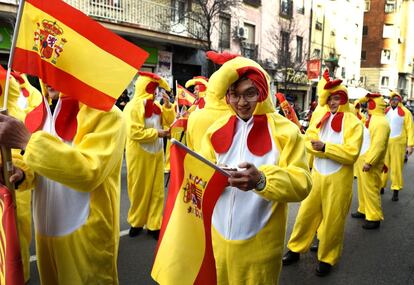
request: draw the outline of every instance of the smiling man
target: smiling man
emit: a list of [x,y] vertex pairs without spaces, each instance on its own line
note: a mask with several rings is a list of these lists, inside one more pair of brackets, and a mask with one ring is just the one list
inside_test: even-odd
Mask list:
[[214,256],[216,263],[218,284],[277,284],[281,267],[281,261],[284,242],[287,216],[287,203],[302,201],[308,194],[311,186],[311,182],[304,149],[304,141],[297,127],[288,120],[277,114],[271,102],[268,77],[265,71],[254,61],[240,56],[227,61],[210,79],[207,96],[216,97],[219,103],[225,96],[230,112],[221,116],[208,130],[203,142],[201,152],[205,157],[218,164],[226,165],[230,168],[238,168],[238,171],[230,171],[229,186],[225,188],[214,208],[212,220],[212,236]]
[[341,80],[330,80],[329,76],[325,71],[324,78],[318,83],[318,93],[321,106],[325,109],[325,113],[320,112],[306,132],[306,150],[315,157],[312,170],[313,187],[310,194],[301,204],[291,237],[287,246],[289,250],[283,258],[283,265],[289,265],[298,261],[301,253],[306,252],[311,246],[315,233],[318,232],[319,245],[318,252],[319,263],[316,269],[317,276],[324,276],[330,273],[331,267],[337,263],[341,254],[344,235],[345,222],[352,198],[353,166],[358,157],[362,142],[362,123],[350,112],[346,87],[341,84]]

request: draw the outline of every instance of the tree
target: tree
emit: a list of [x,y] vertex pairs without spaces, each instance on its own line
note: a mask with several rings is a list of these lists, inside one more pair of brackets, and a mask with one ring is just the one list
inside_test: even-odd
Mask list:
[[271,31],[269,40],[274,44],[272,49],[268,51],[273,59],[276,59],[276,63],[272,64],[268,62],[263,62],[264,66],[269,68],[271,65],[272,69],[271,72],[274,76],[286,95],[290,94],[293,87],[299,85],[307,84],[306,65],[308,57],[307,44],[305,34],[307,32],[306,27],[302,27],[292,19],[279,18],[277,27],[273,26]]

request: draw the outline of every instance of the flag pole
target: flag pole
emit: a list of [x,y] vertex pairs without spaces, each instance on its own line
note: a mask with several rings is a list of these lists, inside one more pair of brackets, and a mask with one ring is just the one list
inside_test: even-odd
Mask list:
[[[8,115],[7,106],[8,100],[10,79],[11,73],[11,69],[13,62],[14,53],[22,15],[25,0],[21,0],[19,4],[17,15],[16,24],[14,30],[11,48],[8,62],[6,78],[4,96],[3,108],[0,112],[5,115]],[[6,186],[10,191],[15,208],[16,207],[15,186],[8,180],[13,173],[13,167],[12,160],[11,149],[4,146],[0,146],[1,156],[2,156],[3,172],[4,182]],[[15,210],[16,220],[17,222],[17,214]]]
[[175,139],[171,139],[171,143],[176,145],[183,149],[189,154],[206,164],[216,170],[222,174],[227,177],[229,177],[231,176],[229,172],[226,171],[217,165],[208,160],[199,154],[188,148],[187,146],[180,142]]

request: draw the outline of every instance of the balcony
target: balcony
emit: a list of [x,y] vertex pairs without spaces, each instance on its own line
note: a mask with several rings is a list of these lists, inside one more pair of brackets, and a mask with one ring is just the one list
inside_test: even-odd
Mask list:
[[[108,28],[115,29],[121,26],[143,30],[166,34],[175,35],[186,38],[195,39],[192,35],[196,35],[200,29],[196,23],[186,18],[184,20],[181,16],[185,13],[169,5],[170,1],[157,1],[169,4],[162,4],[149,0],[63,0],[67,3],[91,17],[99,21],[110,24]],[[16,12],[17,0],[0,0],[1,7],[0,12],[4,12],[6,6],[14,9],[7,9],[7,12]],[[137,33],[135,30],[131,32]]]
[[119,24],[123,24],[135,26],[146,29],[165,33],[170,33],[182,36],[189,37],[195,34],[198,29],[197,25],[188,19],[183,20],[180,16],[183,12],[166,4],[160,4],[154,1],[144,0],[137,1],[133,0],[65,0],[70,5],[82,11],[86,14],[99,20],[107,21]]

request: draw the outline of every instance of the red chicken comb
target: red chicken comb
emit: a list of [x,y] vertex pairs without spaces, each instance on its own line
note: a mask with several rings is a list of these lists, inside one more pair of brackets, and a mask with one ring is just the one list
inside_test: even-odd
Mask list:
[[211,60],[213,62],[221,65],[230,60],[239,56],[241,55],[229,53],[227,52],[219,53],[212,51],[207,51],[206,54],[207,58]]

